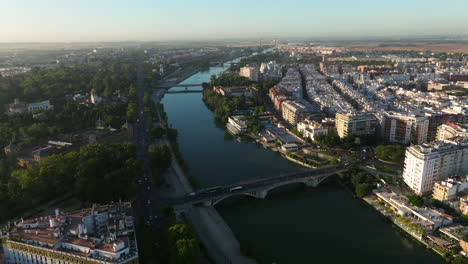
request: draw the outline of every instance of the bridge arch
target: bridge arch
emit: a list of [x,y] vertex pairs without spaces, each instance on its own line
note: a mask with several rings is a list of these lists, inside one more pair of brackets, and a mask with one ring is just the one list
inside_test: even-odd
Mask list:
[[299,186],[304,186],[308,187],[311,186],[315,187],[315,185],[309,185],[307,182],[303,181],[296,181],[292,182],[287,182],[275,184],[268,187],[263,190],[264,194],[265,197],[264,198],[270,194],[271,191],[278,189],[283,187],[296,185]]
[[258,192],[235,192],[224,196],[210,201],[210,205],[213,206],[214,206],[223,201],[229,198],[235,197],[238,196],[246,196],[256,198],[261,198],[256,193]]

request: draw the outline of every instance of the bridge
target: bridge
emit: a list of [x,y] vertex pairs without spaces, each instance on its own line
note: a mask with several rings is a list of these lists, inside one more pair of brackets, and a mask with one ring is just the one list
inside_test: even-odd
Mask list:
[[202,85],[202,83],[198,84],[189,84],[171,83],[165,83],[155,86],[158,88],[165,89],[169,89],[175,87],[186,87],[184,88],[193,87],[201,87]]
[[225,65],[223,64],[235,65],[239,63],[237,62],[227,62],[217,61],[213,61],[215,62],[210,62],[210,65]]
[[227,198],[240,195],[249,196],[260,199],[264,199],[270,191],[279,187],[297,183],[301,183],[311,187],[315,187],[325,179],[334,174],[346,171],[349,164],[341,164],[339,165],[331,166],[283,175],[267,178],[251,180],[229,185],[211,188],[199,191],[188,195],[179,199],[178,204],[202,204],[206,206],[213,206]]
[[204,91],[200,90],[179,90],[175,91],[167,91],[166,94],[171,94],[186,93],[201,93]]

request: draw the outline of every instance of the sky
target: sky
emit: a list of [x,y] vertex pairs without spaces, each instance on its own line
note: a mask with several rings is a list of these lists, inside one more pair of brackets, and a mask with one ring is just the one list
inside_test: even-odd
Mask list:
[[459,34],[468,35],[468,0],[392,0],[388,1],[366,0],[137,0],[0,0],[0,42],[77,42],[100,41],[128,41],[196,40],[234,38],[303,37],[331,37],[336,38],[423,35]]

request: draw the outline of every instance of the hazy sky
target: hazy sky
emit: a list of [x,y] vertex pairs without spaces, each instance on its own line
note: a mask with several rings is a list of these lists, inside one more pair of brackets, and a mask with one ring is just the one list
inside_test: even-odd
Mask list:
[[468,0],[322,0],[73,0],[0,0],[0,42],[17,42],[94,41],[147,40],[225,38],[288,36],[306,36],[331,37],[403,35],[468,34]]

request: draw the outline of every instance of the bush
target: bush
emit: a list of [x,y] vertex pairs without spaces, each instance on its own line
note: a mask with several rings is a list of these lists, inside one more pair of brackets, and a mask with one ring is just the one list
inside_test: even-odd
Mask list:
[[422,197],[418,195],[408,195],[407,197],[410,203],[415,206],[419,207],[423,205],[424,201]]
[[355,186],[355,190],[357,197],[362,198],[370,194],[372,190],[372,186],[369,184],[364,183],[362,184],[358,184]]

